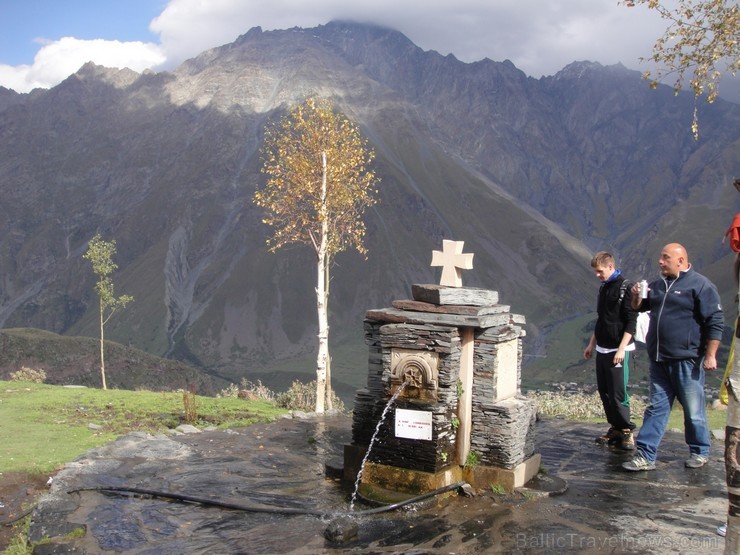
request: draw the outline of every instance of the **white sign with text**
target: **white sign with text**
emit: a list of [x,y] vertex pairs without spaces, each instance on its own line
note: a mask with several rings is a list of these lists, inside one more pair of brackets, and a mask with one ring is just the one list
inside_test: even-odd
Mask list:
[[398,437],[411,439],[432,440],[432,413],[427,411],[421,411],[402,409],[396,409],[395,414],[395,436]]

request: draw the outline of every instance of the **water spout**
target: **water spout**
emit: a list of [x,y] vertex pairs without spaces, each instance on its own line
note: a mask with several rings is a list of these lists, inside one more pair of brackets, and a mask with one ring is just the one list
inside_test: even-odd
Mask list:
[[354,512],[354,506],[365,465],[368,459],[369,455],[376,440],[381,426],[384,421],[388,411],[395,401],[399,396],[406,386],[408,382],[404,381],[389,400],[385,407],[377,424],[366,452],[364,456],[355,482],[350,504],[350,512]]

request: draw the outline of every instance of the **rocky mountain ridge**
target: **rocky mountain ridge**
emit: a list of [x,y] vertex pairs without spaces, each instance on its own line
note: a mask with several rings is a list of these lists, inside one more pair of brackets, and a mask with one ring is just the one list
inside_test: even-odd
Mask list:
[[528,317],[528,350],[546,361],[555,349],[567,349],[553,340],[561,324],[589,314],[597,286],[587,263],[593,249],[614,249],[632,276],[654,275],[654,257],[668,239],[684,242],[697,265],[715,280],[730,300],[729,250],[718,242],[739,202],[730,182],[740,171],[740,117],[737,105],[722,101],[699,107],[703,136],[695,143],[689,129],[694,99],[686,93],[675,97],[668,86],[652,92],[636,71],[577,61],[553,76],[532,80],[510,63],[485,60],[471,64],[420,49],[398,32],[370,25],[334,22],[314,28],[264,32],[256,27],[232,43],[205,52],[170,73],[138,73],[86,65],[54,89],[22,95],[0,88],[0,230],[1,234],[0,326],[35,327],[69,335],[97,335],[93,274],[80,257],[96,230],[118,243],[117,289],[137,299],[107,325],[110,339],[196,365],[223,382],[258,378],[279,388],[298,375],[311,376],[316,329],[312,252],[297,248],[268,255],[260,212],[250,200],[262,180],[259,152],[264,125],[307,96],[326,96],[359,125],[375,150],[381,202],[367,217],[369,259],[348,252],[337,259],[330,303],[335,379],[350,390],[364,381],[362,321],[365,311],[409,296],[412,283],[436,283],[438,270],[430,268],[431,252],[445,239],[465,240],[465,251],[475,253],[474,269],[463,276],[465,285],[499,290],[502,302]]

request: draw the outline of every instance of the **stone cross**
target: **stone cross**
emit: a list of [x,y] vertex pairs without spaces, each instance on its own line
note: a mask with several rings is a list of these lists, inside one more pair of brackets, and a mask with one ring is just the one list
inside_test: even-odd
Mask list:
[[464,241],[459,241],[443,240],[443,246],[442,251],[433,251],[431,266],[442,266],[442,273],[439,285],[455,287],[462,287],[461,270],[466,269],[472,269],[473,253],[463,253],[463,249]]

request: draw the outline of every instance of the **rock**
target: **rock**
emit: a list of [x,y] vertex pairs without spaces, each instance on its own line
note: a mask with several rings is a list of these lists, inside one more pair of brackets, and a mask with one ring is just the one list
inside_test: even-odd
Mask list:
[[358,526],[355,520],[349,517],[340,517],[331,522],[326,529],[324,533],[325,538],[331,542],[337,544],[343,544],[348,542],[357,537],[358,533]]
[[303,420],[307,420],[312,418],[316,416],[316,414],[314,413],[309,413],[302,411],[298,410],[294,410],[293,412],[292,410],[292,417],[295,419]]
[[464,483],[460,488],[460,489],[462,493],[465,497],[472,497],[476,496],[475,490],[473,488],[470,484]]
[[716,430],[711,430],[711,437],[716,440],[720,441],[724,441],[725,439],[725,430],[723,429],[714,429]]
[[199,433],[202,431],[200,430],[194,426],[188,424],[184,424],[176,427],[175,430],[179,432],[187,434],[194,433]]

